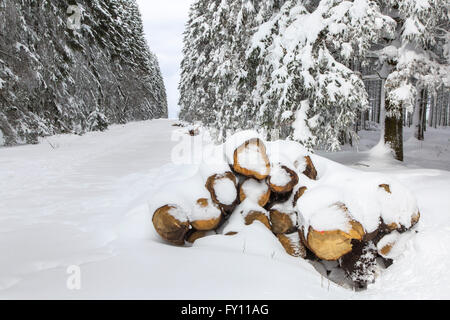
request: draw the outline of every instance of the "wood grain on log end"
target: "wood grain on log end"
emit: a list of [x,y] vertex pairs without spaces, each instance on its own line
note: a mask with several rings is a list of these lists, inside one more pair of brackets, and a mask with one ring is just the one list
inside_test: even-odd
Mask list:
[[175,206],[167,205],[156,210],[153,216],[152,221],[157,232],[163,239],[173,244],[178,245],[184,245],[184,240],[186,233],[190,230],[190,225],[188,221],[182,222],[173,217],[170,213],[171,210],[181,210]]
[[195,243],[196,240],[206,237],[208,234],[208,232],[206,231],[194,231],[189,235],[187,236],[186,241],[192,244]]
[[272,227],[272,231],[276,234],[282,234],[289,233],[293,232],[296,228],[291,218],[288,214],[281,212],[277,210],[271,210],[270,213],[270,219]]
[[277,237],[283,247],[288,254],[294,257],[300,257],[305,258],[306,256],[306,249],[301,240],[298,234],[294,234],[289,235],[281,234],[277,235]]
[[293,203],[294,209],[296,206],[298,201],[304,194],[307,190],[307,187],[303,186],[304,187],[299,188],[295,194],[294,196]]
[[256,211],[250,211],[245,217],[245,223],[246,225],[250,225],[255,221],[259,221],[265,225],[270,231],[271,229],[269,218],[264,213]]
[[305,158],[306,162],[306,168],[304,172],[302,173],[305,175],[309,178],[313,180],[317,180],[318,173],[312,161],[310,156],[306,156]]

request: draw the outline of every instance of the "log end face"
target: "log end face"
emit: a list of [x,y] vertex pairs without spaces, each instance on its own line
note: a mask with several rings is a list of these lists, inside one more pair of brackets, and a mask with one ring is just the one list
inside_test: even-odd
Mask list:
[[306,166],[306,168],[304,172],[302,173],[305,175],[309,178],[313,180],[317,180],[318,173],[314,165],[310,156],[305,156]]
[[277,237],[279,241],[285,250],[287,254],[288,254],[294,257],[298,257],[305,258],[306,256],[306,249],[303,244],[298,234],[284,235],[286,234],[278,234]]
[[265,144],[260,139],[256,138],[247,141],[239,147],[234,151],[233,160],[233,169],[234,171],[247,177],[251,177],[260,180],[264,180],[269,176],[270,172],[270,162],[266,152]]
[[254,211],[250,211],[245,217],[245,224],[247,225],[251,225],[253,222],[258,221],[262,223],[270,230],[271,230],[271,226],[268,218],[267,215],[261,212]]
[[171,214],[171,210],[181,210],[175,206],[167,205],[156,210],[153,216],[152,221],[156,231],[163,239],[173,244],[178,245],[184,245],[185,242],[184,239],[186,235],[190,228],[190,225],[188,221],[180,221]]
[[281,211],[275,210],[271,210],[270,213],[270,219],[273,233],[278,234],[285,234],[294,231],[295,227],[291,218],[288,214],[280,212]]

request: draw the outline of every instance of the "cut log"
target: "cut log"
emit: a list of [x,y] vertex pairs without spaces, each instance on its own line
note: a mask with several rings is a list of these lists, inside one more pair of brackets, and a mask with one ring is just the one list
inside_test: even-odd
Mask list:
[[180,216],[176,213],[182,211],[182,209],[174,205],[166,205],[156,210],[153,216],[152,221],[157,232],[163,239],[173,244],[178,245],[184,245],[184,240],[186,233],[190,230],[190,225],[188,221],[181,221],[175,217]]
[[413,228],[420,220],[421,215],[419,211],[411,216],[411,226],[407,227],[399,223],[392,223],[388,224],[382,223],[383,228],[381,228],[384,232],[389,233],[395,231],[399,231],[397,232],[403,233]]
[[277,164],[272,167],[270,175],[268,179],[268,183],[270,188],[273,192],[283,194],[291,192],[296,185],[297,185],[299,180],[298,176],[294,171],[283,165]]
[[351,219],[348,213],[348,209],[341,203],[333,205],[339,210],[348,218],[350,229],[345,231],[337,229],[335,230],[325,230],[327,231],[316,230],[312,227],[309,228],[306,240],[306,244],[308,247],[318,258],[329,261],[333,261],[338,259],[352,251],[352,240],[361,241],[365,234],[363,226],[358,222]]
[[418,212],[412,216],[411,221],[411,228],[415,226],[420,220],[421,216],[421,214],[418,210]]
[[216,229],[219,225],[221,221],[222,217],[222,212],[220,208],[215,203],[211,203],[210,199],[203,198],[198,200],[194,206],[193,211],[191,215],[191,223],[192,227],[199,231],[208,231]]
[[304,175],[313,180],[317,180],[318,173],[310,157],[311,156],[306,156],[305,159],[306,163],[306,167],[304,172],[303,173]]
[[390,185],[386,184],[380,184],[379,187],[384,189],[387,193],[392,194],[390,187]]
[[[420,220],[421,215],[419,211],[418,211],[411,216],[411,221],[410,226],[405,226],[395,222],[389,223],[385,223],[382,219],[382,231],[389,233],[393,231],[404,232],[408,231],[409,230],[415,226]],[[379,187],[389,194],[392,194],[391,187],[389,184],[380,184]]]
[[271,229],[269,219],[266,214],[256,211],[250,211],[244,216],[245,222],[246,225],[250,225],[255,221],[259,221],[265,225],[270,231]]
[[212,199],[214,203],[218,205],[227,213],[231,213],[239,202],[238,196],[237,185],[237,180],[235,176],[232,172],[227,172],[223,174],[216,174],[208,178],[205,187],[210,193]]
[[352,246],[351,242],[352,238],[349,234],[340,230],[326,231],[317,231],[310,227],[307,239],[307,243],[310,250],[319,258],[325,260],[332,261],[336,260],[340,258],[344,255],[352,251]]
[[289,192],[284,194],[280,193],[271,192],[271,195],[268,203],[264,208],[267,210],[271,210],[275,207],[279,205],[282,205],[291,200],[293,191]]
[[288,235],[282,234],[277,235],[277,237],[281,244],[284,248],[288,254],[294,257],[300,257],[305,258],[306,256],[306,249],[301,240],[298,233],[296,232]]
[[291,233],[295,231],[296,230],[296,226],[294,224],[290,215],[286,213],[281,212],[277,210],[271,210],[270,213],[270,220],[272,227],[272,231],[276,234],[282,234]]
[[294,197],[293,202],[293,206],[296,207],[298,201],[304,194],[307,191],[307,187],[303,186],[304,187],[299,188],[295,194]]
[[239,147],[234,151],[233,163],[233,167],[234,171],[247,177],[251,177],[260,180],[267,178],[270,173],[270,164],[269,159],[266,153],[266,149],[264,143],[259,139],[255,138],[247,141]]
[[268,185],[263,181],[259,181],[250,177],[249,179],[245,180],[240,187],[240,201],[242,202],[247,198],[254,202],[259,204],[259,206],[263,207],[269,202],[271,191]]
[[197,240],[205,237],[208,236],[208,232],[206,231],[198,231],[196,230],[191,233],[187,235],[186,240],[188,242],[192,244]]
[[401,241],[401,236],[400,232],[395,231],[386,235],[378,241],[377,246],[377,250],[379,255],[386,259],[394,259],[400,255],[404,250],[405,243]]

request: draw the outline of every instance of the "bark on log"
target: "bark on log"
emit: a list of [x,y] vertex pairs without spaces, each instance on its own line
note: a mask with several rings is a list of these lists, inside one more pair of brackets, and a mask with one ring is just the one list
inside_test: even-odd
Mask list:
[[[295,171],[294,171],[283,165],[280,165],[276,170],[272,168],[271,173],[271,174],[268,178],[268,183],[270,188],[273,192],[283,194],[291,192],[296,185],[298,184],[299,178]],[[287,176],[285,177],[289,176],[290,180],[286,183],[280,183],[283,185],[278,185],[281,184],[277,182],[277,177],[272,175],[274,175],[275,174],[281,174]]]
[[188,221],[182,222],[173,217],[170,213],[171,210],[181,210],[181,209],[171,205],[166,205],[156,210],[153,216],[152,221],[157,232],[163,239],[173,244],[178,245],[184,245],[184,240],[186,233],[190,230],[190,225]]
[[268,204],[264,207],[265,209],[270,211],[271,210],[277,205],[286,203],[288,201],[292,198],[292,195],[293,191],[289,192],[284,194],[280,193],[271,192],[271,195]]
[[370,242],[362,242],[353,240],[352,244],[353,246],[353,251],[343,256],[340,262],[340,266],[345,272],[347,277],[360,289],[368,287],[366,286],[375,281],[375,277],[377,265],[376,259],[377,255],[376,247]]
[[[268,185],[263,181],[259,181],[253,178],[249,178],[241,184],[239,194],[241,203],[248,198],[247,192],[250,196],[250,198],[253,202],[257,202],[259,206],[264,207],[269,201],[271,195],[271,191]],[[257,186],[253,186],[253,184],[257,184]]]
[[[237,180],[235,176],[232,172],[227,172],[223,174],[216,174],[208,178],[205,187],[209,192],[214,203],[220,206],[220,208],[224,210],[226,214],[231,213],[237,205],[239,201],[238,196]],[[236,189],[231,191],[235,193],[235,199],[226,203],[222,198],[225,196],[221,194],[221,190],[218,190],[216,185],[219,181],[224,179],[224,180],[229,180],[234,185],[234,189]]]
[[247,141],[239,147],[234,151],[234,160],[233,167],[234,171],[247,177],[251,177],[260,180],[267,178],[270,173],[270,164],[269,159],[266,153],[266,149],[264,143],[259,139],[252,139]]

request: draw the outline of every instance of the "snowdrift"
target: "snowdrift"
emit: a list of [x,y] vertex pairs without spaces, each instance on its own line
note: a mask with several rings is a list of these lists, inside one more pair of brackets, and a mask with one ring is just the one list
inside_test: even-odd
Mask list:
[[[402,254],[403,240],[420,220],[420,212],[415,198],[407,188],[390,177],[381,174],[361,172],[311,154],[298,143],[291,141],[266,142],[254,131],[245,131],[230,137],[222,146],[209,145],[203,150],[208,156],[195,167],[194,173],[189,178],[166,184],[153,198],[150,204],[153,224],[158,234],[169,243],[176,245],[186,245],[214,235],[230,239],[248,231],[249,226],[261,225],[257,233],[264,232],[280,244],[289,255],[325,265],[327,270],[326,276],[338,271],[357,288],[363,288],[375,281],[379,269],[389,267],[397,255]],[[271,241],[264,240],[259,245],[273,245]],[[179,171],[186,170],[186,166],[180,165]],[[213,242],[218,240],[210,237]]]

